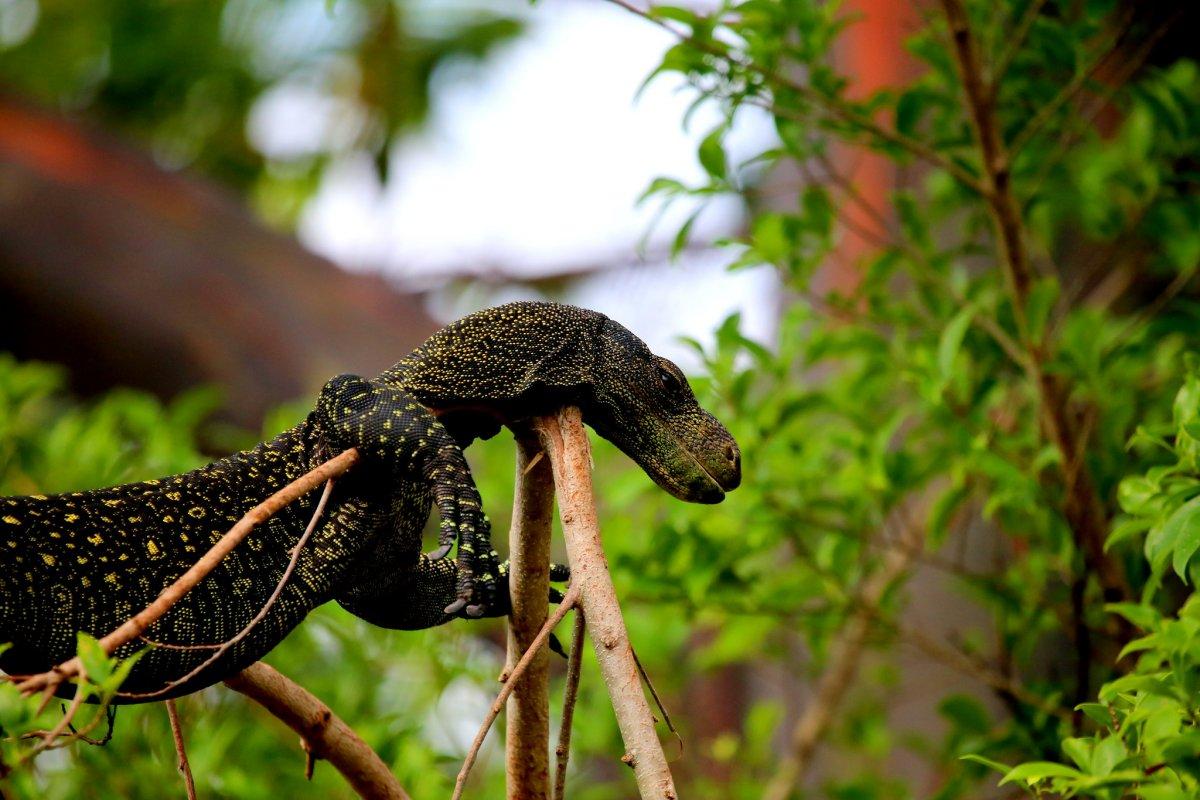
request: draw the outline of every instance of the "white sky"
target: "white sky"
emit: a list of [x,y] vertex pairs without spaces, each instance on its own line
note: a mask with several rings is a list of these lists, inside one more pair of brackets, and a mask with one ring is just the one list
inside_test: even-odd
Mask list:
[[[626,324],[664,354],[690,362],[672,338],[684,334],[704,340],[728,313],[741,308],[750,334],[769,339],[773,325],[775,281],[766,270],[728,274],[720,266],[732,256],[685,258],[675,265],[639,263],[637,251],[656,209],[653,202],[637,209],[634,202],[653,178],[664,175],[699,184],[703,174],[695,155],[696,145],[717,120],[711,109],[695,114],[688,132],[680,128],[691,94],[677,90],[679,80],[658,79],[635,101],[635,92],[673,41],[667,33],[600,0],[543,0],[532,8],[522,4],[500,10],[525,16],[530,27],[519,39],[504,47],[481,69],[448,67],[435,76],[433,109],[427,127],[397,148],[388,187],[379,188],[370,163],[347,161],[336,166],[303,217],[299,232],[306,245],[351,269],[380,269],[401,281],[429,287],[440,275],[486,272],[528,276],[555,274],[609,262],[633,266],[583,280],[567,300],[601,310]],[[742,210],[736,200],[724,199],[705,210],[692,232],[703,241],[736,231]],[[286,102],[278,102],[271,114],[278,124],[260,126],[259,136],[283,147],[299,127]],[[449,317],[528,291],[483,297],[479,293],[434,303],[434,312]],[[734,147],[748,154],[768,140],[768,129],[760,119],[738,127]],[[667,217],[647,246],[648,253],[663,253],[689,209],[683,206]]]

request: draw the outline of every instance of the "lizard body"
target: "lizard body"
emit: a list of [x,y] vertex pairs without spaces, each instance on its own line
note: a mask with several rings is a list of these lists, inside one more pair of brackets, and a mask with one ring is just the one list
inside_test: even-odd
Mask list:
[[[324,515],[275,604],[251,632],[190,681],[170,685],[206,660],[214,647],[244,629],[274,591],[317,504],[316,492],[295,502],[260,527],[147,633],[151,646],[122,686],[121,702],[134,702],[186,694],[234,674],[265,655],[314,608],[333,599],[372,624],[401,629],[429,628],[459,616],[505,613],[507,592],[462,447],[507,425],[571,404],[580,405],[586,422],[636,460],[664,489],[686,500],[715,503],[740,480],[740,456],[729,432],[698,406],[678,367],[654,355],[629,331],[597,312],[549,303],[515,303],[470,315],[435,334],[412,354],[373,380],[341,375],[328,383],[307,420],[267,442],[182,475],[86,492],[0,499],[0,641],[13,643],[0,657],[0,668],[13,675],[41,671],[74,655],[77,630],[101,637],[145,606],[192,564],[249,508],[346,447],[359,447],[365,462],[337,481]],[[440,550],[431,557],[420,552],[421,534],[434,504],[441,519]],[[147,645],[137,641],[116,651],[122,657]],[[457,559],[440,558],[457,539]]]

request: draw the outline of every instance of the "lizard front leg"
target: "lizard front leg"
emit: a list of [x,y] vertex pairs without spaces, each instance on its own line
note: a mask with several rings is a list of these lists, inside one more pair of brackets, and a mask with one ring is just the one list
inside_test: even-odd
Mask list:
[[[376,469],[400,482],[419,479],[437,507],[441,518],[440,548],[426,560],[436,563],[446,555],[456,538],[458,543],[454,595],[441,611],[450,617],[464,610],[470,616],[482,616],[496,599],[497,558],[490,541],[490,526],[482,511],[481,500],[461,449],[437,419],[409,393],[393,386],[372,383],[358,376],[342,375],[331,380],[322,391],[315,415],[330,444],[336,448],[357,447],[365,459],[364,469]],[[429,577],[439,583],[448,574],[440,570]]]

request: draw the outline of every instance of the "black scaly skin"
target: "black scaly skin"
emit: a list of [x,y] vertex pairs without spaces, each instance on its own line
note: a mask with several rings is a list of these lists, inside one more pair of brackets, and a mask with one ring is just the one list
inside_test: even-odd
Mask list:
[[[0,656],[0,668],[12,675],[42,671],[73,656],[77,630],[101,637],[141,609],[191,565],[244,513],[283,486],[347,447],[359,447],[365,461],[337,481],[325,514],[277,602],[253,632],[192,680],[152,699],[183,695],[220,681],[264,656],[316,606],[334,599],[368,622],[395,629],[422,629],[459,617],[507,613],[505,572],[491,547],[489,525],[461,449],[477,438],[488,438],[505,425],[576,403],[589,424],[638,462],[667,492],[693,502],[718,502],[741,481],[737,445],[719,422],[701,409],[677,366],[654,355],[626,329],[596,312],[549,303],[515,303],[474,314],[448,326],[374,381],[340,375],[325,386],[313,413],[301,424],[266,443],[182,475],[88,492],[0,499],[0,641],[14,645]],[[147,640],[170,645],[217,645],[245,627],[275,588],[319,498],[313,491],[258,528],[185,598],[147,631]],[[155,692],[209,658],[210,650],[150,647],[121,689],[133,703],[138,693]],[[435,503],[441,516],[440,549],[431,557],[420,552],[421,532]],[[118,650],[120,657],[147,646],[137,641]],[[457,541],[457,559],[440,558]]]

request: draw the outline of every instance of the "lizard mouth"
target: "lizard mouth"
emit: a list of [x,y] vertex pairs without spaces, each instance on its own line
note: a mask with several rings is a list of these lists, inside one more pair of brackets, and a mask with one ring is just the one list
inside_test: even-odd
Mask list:
[[681,443],[676,441],[677,446],[694,468],[686,478],[664,468],[660,463],[642,465],[659,486],[678,499],[688,502],[707,504],[721,503],[725,497],[725,489],[721,484],[691,451]]

